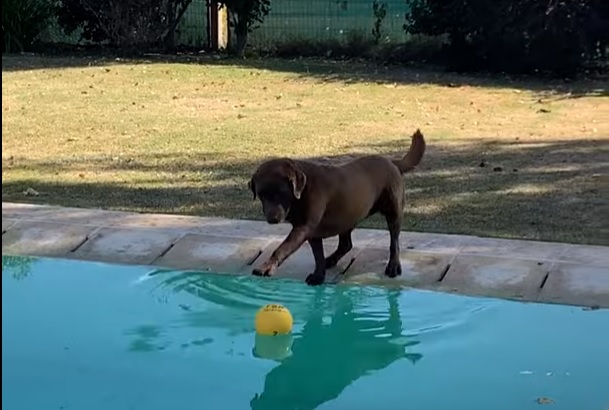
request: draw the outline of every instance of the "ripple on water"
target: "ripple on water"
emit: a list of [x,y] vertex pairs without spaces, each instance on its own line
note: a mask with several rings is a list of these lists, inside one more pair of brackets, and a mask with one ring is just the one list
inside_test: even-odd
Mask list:
[[312,317],[322,316],[324,321],[330,324],[342,316],[349,316],[353,322],[364,321],[360,326],[360,332],[378,332],[385,321],[392,317],[398,317],[401,324],[403,336],[440,341],[456,335],[465,336],[473,330],[473,317],[495,307],[498,301],[435,293],[427,291],[390,289],[376,286],[341,285],[310,287],[299,281],[283,279],[266,279],[249,276],[223,275],[209,273],[164,271],[153,275],[154,286],[150,292],[170,298],[174,295],[182,298],[189,295],[196,298],[190,305],[189,311],[184,314],[184,324],[198,327],[213,326],[228,327],[237,332],[251,331],[252,314],[264,304],[277,303],[285,305],[292,313],[295,323],[295,332]]

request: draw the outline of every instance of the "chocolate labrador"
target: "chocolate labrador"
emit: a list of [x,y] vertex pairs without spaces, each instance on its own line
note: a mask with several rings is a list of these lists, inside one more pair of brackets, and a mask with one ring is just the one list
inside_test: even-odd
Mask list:
[[[351,233],[359,222],[378,212],[385,217],[390,235],[390,255],[384,274],[392,278],[402,274],[399,256],[399,239],[403,212],[404,186],[401,176],[415,168],[421,162],[427,144],[419,129],[411,138],[411,145],[407,154],[399,160],[393,160],[377,155],[365,156],[341,165],[322,165],[307,161],[284,158],[272,159],[261,164],[252,176],[249,185],[255,199],[259,198],[265,218],[270,225],[288,221],[292,226],[291,232],[261,267],[254,269],[253,275],[268,276],[306,241],[310,244],[315,262],[315,270],[305,279],[308,285],[318,285],[324,283],[326,270],[335,266],[352,248]],[[323,239],[337,235],[339,239],[338,248],[329,256],[324,259]]]

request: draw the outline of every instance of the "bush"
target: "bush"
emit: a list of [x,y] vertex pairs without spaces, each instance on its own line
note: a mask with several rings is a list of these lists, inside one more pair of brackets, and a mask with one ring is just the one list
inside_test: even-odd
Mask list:
[[374,41],[368,38],[360,31],[355,30],[348,32],[342,41],[337,39],[321,40],[313,40],[298,38],[276,43],[270,51],[270,53],[279,57],[291,58],[308,57],[321,57],[339,59],[364,58],[364,59],[373,58],[375,51]]
[[3,52],[21,52],[30,50],[38,36],[47,28],[55,10],[54,4],[49,0],[2,0],[2,22]]
[[445,35],[449,38],[443,54],[450,67],[461,71],[478,70],[488,70],[515,73],[531,73],[542,72],[565,76],[574,75],[591,57],[591,39],[586,30],[589,19],[600,5],[600,0],[559,0],[550,2],[546,0],[412,0],[405,27],[410,34]]
[[129,51],[143,50],[160,45],[170,48],[174,46],[174,36],[177,25],[193,0],[122,0],[118,1],[108,0],[61,0],[58,15],[58,21],[68,36],[80,27],[83,31],[82,38],[97,43],[105,43]]

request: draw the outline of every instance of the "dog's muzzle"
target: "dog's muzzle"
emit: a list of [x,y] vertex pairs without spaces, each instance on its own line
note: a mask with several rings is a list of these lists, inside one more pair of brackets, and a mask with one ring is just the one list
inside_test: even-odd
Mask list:
[[278,224],[284,222],[286,217],[286,212],[281,208],[283,207],[272,207],[270,208],[265,210],[264,212],[266,220],[269,224]]
[[278,224],[281,222],[282,222],[280,218],[278,216],[274,215],[270,216],[267,216],[266,219],[269,224]]

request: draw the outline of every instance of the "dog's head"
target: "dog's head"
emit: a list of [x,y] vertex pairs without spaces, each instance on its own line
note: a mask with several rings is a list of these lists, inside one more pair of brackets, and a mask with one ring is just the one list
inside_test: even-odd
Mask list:
[[253,195],[254,199],[258,198],[262,204],[263,212],[268,223],[273,224],[284,222],[294,202],[300,200],[306,185],[307,179],[305,174],[294,161],[287,159],[274,159],[261,164],[252,176],[248,185]]

